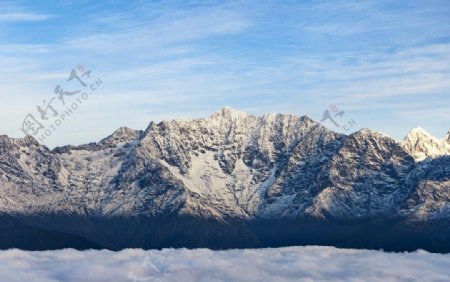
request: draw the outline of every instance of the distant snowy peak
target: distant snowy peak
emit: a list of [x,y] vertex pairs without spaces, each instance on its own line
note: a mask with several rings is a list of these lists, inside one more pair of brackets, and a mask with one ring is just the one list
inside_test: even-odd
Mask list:
[[[271,124],[283,122],[290,120],[291,121],[295,120],[303,123],[312,124],[318,124],[307,116],[300,116],[288,114],[273,113],[265,114],[261,116],[252,115],[226,106],[218,111],[214,113],[206,120],[214,123],[214,121],[220,121],[239,122],[250,123],[253,121],[262,124]],[[186,122],[191,122],[188,120],[183,120]],[[203,118],[199,120],[204,120]]]
[[4,143],[8,143],[13,144],[19,146],[40,146],[40,145],[36,139],[34,137],[30,136],[26,136],[22,138],[11,138],[6,135],[0,135],[0,142]]
[[[207,119],[201,119],[197,121],[209,123],[209,126],[217,127],[227,127],[232,124],[239,125],[243,125],[245,126],[258,120],[258,117],[233,109],[229,107],[225,107],[220,110],[214,113]],[[192,121],[185,121],[186,123],[190,123]]]
[[103,144],[105,144],[116,145],[120,143],[124,143],[129,142],[133,140],[138,140],[142,137],[143,132],[139,130],[135,130],[127,127],[121,127],[109,136],[103,139],[98,143]]
[[437,139],[429,133],[424,129],[420,127],[417,127],[412,129],[408,132],[407,137],[418,138],[427,137],[433,139]]
[[421,161],[429,157],[432,158],[446,155],[450,155],[450,132],[446,135],[444,139],[439,139],[433,136],[423,129],[418,126],[410,131],[405,138],[401,143],[403,148],[414,157],[416,161]]
[[359,130],[351,134],[351,135],[355,135],[360,137],[361,138],[373,137],[374,138],[383,138],[392,139],[390,136],[384,133],[374,130],[366,128],[363,128]]

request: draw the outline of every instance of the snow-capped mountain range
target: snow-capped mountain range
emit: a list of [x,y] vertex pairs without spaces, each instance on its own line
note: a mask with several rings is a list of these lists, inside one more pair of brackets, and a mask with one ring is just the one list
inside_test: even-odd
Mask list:
[[348,136],[331,131],[306,116],[271,114],[257,117],[226,107],[206,119],[165,121],[158,124],[152,122],[144,132],[122,127],[101,142],[78,146],[66,146],[50,150],[32,138],[12,139],[5,136],[0,136],[0,209],[2,213],[63,213],[85,215],[155,215],[166,212],[193,215],[206,218],[276,218],[309,215],[316,217],[357,218],[401,215],[430,218],[450,215],[450,134],[440,141],[419,128],[413,129],[402,142],[368,129],[363,129]]
[[[188,217],[225,223],[231,219],[248,221],[311,218],[326,220],[350,220],[402,218],[419,221],[450,219],[450,134],[440,141],[419,128],[412,130],[402,142],[365,128],[348,136],[330,130],[306,116],[271,114],[257,117],[226,107],[205,119],[164,121],[157,124],[152,122],[144,132],[123,127],[99,142],[78,146],[65,146],[50,150],[31,137],[16,139],[0,136],[0,214],[23,217],[48,216],[62,216],[95,218],[130,217],[157,218],[164,216]],[[53,229],[66,232],[71,228],[55,225]],[[39,223],[39,228],[49,229],[50,223]]]

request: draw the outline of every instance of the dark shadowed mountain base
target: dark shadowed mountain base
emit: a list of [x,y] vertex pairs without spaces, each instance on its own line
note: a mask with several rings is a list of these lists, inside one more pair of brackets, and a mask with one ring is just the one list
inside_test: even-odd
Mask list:
[[29,250],[48,250],[64,248],[85,249],[104,249],[117,250],[128,248],[158,249],[173,247],[224,249],[237,248],[257,248],[302,245],[321,245],[351,248],[382,249],[386,251],[411,251],[422,249],[432,252],[450,253],[450,220],[419,222],[407,222],[400,219],[388,219],[359,222],[346,222],[315,220],[311,219],[272,221],[259,220],[247,221],[228,219],[226,223],[212,220],[203,220],[187,217],[167,217],[154,219],[141,217],[119,218],[93,218],[46,215],[33,217],[9,216],[2,216],[0,226],[0,249],[19,248]]

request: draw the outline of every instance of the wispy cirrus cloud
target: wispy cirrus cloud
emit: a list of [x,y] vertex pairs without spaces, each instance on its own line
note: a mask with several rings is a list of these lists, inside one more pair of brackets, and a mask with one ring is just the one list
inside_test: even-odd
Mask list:
[[[0,30],[0,58],[3,64],[0,70],[1,97],[3,101],[25,100],[30,102],[28,106],[13,103],[15,107],[0,105],[0,119],[11,120],[12,112],[26,113],[51,95],[55,85],[65,80],[71,68],[80,63],[93,70],[105,80],[104,95],[91,99],[83,112],[83,122],[70,124],[72,132],[85,132],[86,119],[96,120],[89,134],[73,137],[69,129],[50,145],[88,142],[100,139],[109,133],[105,131],[124,125],[144,129],[149,121],[166,118],[207,116],[225,104],[257,115],[269,112],[284,112],[307,115],[320,120],[323,110],[331,104],[337,104],[351,113],[359,122],[355,128],[371,127],[400,138],[410,127],[420,125],[438,136],[448,130],[447,118],[430,121],[424,114],[449,104],[450,78],[450,32],[448,26],[450,7],[446,2],[437,0],[425,5],[419,2],[404,2],[393,4],[385,1],[341,2],[330,3],[325,1],[282,3],[275,1],[256,2],[202,3],[194,1],[184,3],[170,2],[100,2],[87,5],[83,2],[51,2],[44,8],[29,1],[9,4],[3,11],[39,15],[65,15],[45,20],[25,21],[20,24],[5,21]],[[0,126],[1,132],[17,135],[22,134],[12,122]]]
[[[227,9],[215,8],[217,9],[200,9],[194,13],[186,12],[179,12],[150,20],[125,20],[120,27],[117,27],[115,22],[107,21],[107,25],[114,28],[110,31],[96,31],[95,34],[83,36],[66,38],[62,46],[65,48],[80,51],[89,51],[105,53],[118,52],[128,52],[131,50],[148,50],[148,48],[159,48],[186,42],[191,42],[215,36],[231,34],[235,34],[241,32],[250,26],[250,22],[238,12]],[[117,28],[122,32],[117,32]]]
[[24,12],[20,13],[21,12],[17,12],[15,13],[0,13],[0,22],[19,22],[40,21],[44,21],[54,17],[53,15],[44,14],[28,13]]

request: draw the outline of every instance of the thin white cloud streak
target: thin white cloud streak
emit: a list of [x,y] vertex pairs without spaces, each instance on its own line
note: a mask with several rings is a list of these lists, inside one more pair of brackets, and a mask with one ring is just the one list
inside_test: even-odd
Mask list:
[[448,130],[450,130],[450,110],[449,112],[450,107],[446,106],[448,107],[434,107],[415,109],[403,109],[396,112],[397,116],[403,117],[409,119],[414,119],[421,116],[425,116],[428,120],[439,120],[440,122],[444,122],[448,124],[449,124]]
[[241,32],[250,26],[250,22],[237,12],[226,9],[217,8],[215,9],[202,9],[193,13],[186,12],[166,13],[169,15],[153,21],[121,21],[122,25],[119,28],[121,32],[114,31],[110,32],[95,32],[91,35],[66,39],[62,46],[69,50],[88,51],[92,51],[100,53],[105,53],[135,50],[148,50],[149,47],[160,47],[222,34],[233,34]]
[[39,21],[44,21],[49,19],[53,17],[52,15],[43,14],[29,13],[2,13],[4,14],[0,14],[0,22],[18,22]]
[[315,92],[322,90],[326,95],[326,90],[333,90],[333,95],[346,97],[350,99],[361,99],[385,97],[428,93],[432,94],[436,91],[449,89],[450,66],[446,62],[450,60],[450,44],[445,44],[406,49],[398,53],[372,54],[371,55],[354,53],[338,53],[331,56],[293,59],[292,70],[307,83],[314,83]]
[[263,282],[268,281],[417,281],[448,281],[450,277],[450,255],[433,254],[422,251],[411,253],[385,253],[381,251],[338,249],[331,247],[293,247],[274,249],[265,249],[214,251],[203,249],[194,250],[178,249],[167,249],[160,251],[145,251],[137,249],[129,249],[118,252],[104,251],[85,251],[65,250],[38,252],[31,252],[16,250],[0,251],[0,280],[13,282],[18,281],[52,282],[59,281],[83,281],[87,282],[100,281],[206,281],[210,282],[229,281]]
[[[392,5],[387,6],[383,1],[361,1],[357,3],[351,2],[341,2],[337,6],[335,2],[323,2],[310,6],[310,10],[321,11],[316,14],[325,15],[319,23],[303,24],[297,27],[301,30],[314,33],[320,33],[332,36],[352,36],[362,34],[390,31],[394,28],[400,30],[415,29],[419,32],[422,27],[437,24],[437,20],[429,15],[435,15],[444,14],[450,10],[448,6],[438,5],[439,1],[418,9],[412,9],[416,3],[411,2],[408,9],[399,10]],[[398,42],[408,36],[411,41],[416,41],[416,37],[413,37],[409,34],[398,33],[396,37],[391,37],[389,43]],[[439,34],[447,35],[447,29],[443,27],[434,30],[436,36]]]

